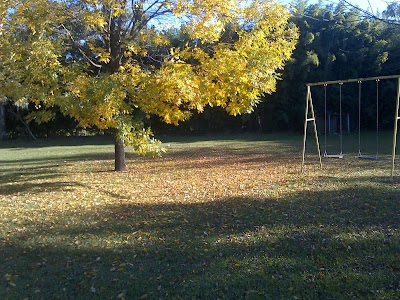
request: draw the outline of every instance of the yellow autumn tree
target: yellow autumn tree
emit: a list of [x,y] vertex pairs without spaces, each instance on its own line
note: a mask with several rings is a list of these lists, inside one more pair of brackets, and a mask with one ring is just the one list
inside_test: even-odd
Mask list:
[[[143,118],[154,114],[167,123],[176,124],[189,118],[193,111],[202,112],[205,106],[220,106],[233,115],[250,112],[263,94],[274,92],[279,73],[292,54],[298,37],[297,30],[288,24],[288,14],[284,7],[270,0],[228,0],[224,1],[204,0],[26,0],[4,0],[0,6],[0,96],[21,104],[32,102],[37,109],[29,118],[41,122],[50,120],[53,116],[50,108],[56,107],[64,114],[72,117],[83,127],[114,128],[116,137],[115,144],[115,170],[126,170],[124,146],[131,145],[137,153],[156,152],[160,149],[149,128],[144,128]],[[186,37],[179,45],[174,45],[170,36],[179,35]]]

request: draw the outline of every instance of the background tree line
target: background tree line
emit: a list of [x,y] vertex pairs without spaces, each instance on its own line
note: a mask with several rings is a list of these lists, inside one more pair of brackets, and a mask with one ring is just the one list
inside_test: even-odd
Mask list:
[[[147,121],[152,127],[155,134],[178,134],[226,132],[244,132],[302,131],[306,90],[305,83],[312,82],[400,74],[400,33],[399,18],[400,4],[396,3],[389,4],[386,10],[381,15],[373,16],[342,3],[325,5],[321,3],[313,4],[297,0],[292,7],[293,15],[290,20],[300,30],[300,37],[296,50],[283,71],[275,93],[265,96],[263,102],[259,104],[251,114],[246,114],[236,117],[231,116],[222,108],[206,108],[203,114],[194,114],[189,121],[181,123],[180,126],[168,125],[152,117]],[[379,82],[379,110],[380,128],[391,128],[393,120],[396,88],[396,81]],[[35,136],[75,134],[79,131],[74,121],[59,113],[52,122],[40,124],[30,123],[29,127]],[[33,107],[17,108],[11,105],[5,105],[0,115],[4,113],[6,130],[9,138],[26,135],[27,129],[22,120]],[[376,82],[362,84],[362,117],[361,121],[363,128],[372,129],[376,126]],[[358,84],[343,85],[343,112],[351,115],[351,125],[354,129],[358,120]],[[339,90],[338,86],[329,86],[327,89],[328,113],[338,113]],[[318,115],[322,115],[324,111],[324,91],[323,87],[313,89],[314,104]],[[185,43],[186,36],[180,31],[171,31],[170,38],[176,46]]]
[[[295,5],[292,20],[300,30],[301,35],[296,51],[287,65],[282,75],[282,81],[278,84],[277,92],[269,97],[260,108],[261,115],[268,117],[264,120],[264,130],[300,130],[303,123],[306,88],[305,83],[356,78],[360,78],[398,74],[400,67],[399,59],[400,33],[400,26],[389,21],[396,19],[399,4],[394,3],[380,16],[367,15],[356,8],[351,8],[343,2],[336,5],[325,5],[318,4],[308,5],[303,1],[297,1]],[[381,127],[393,126],[394,109],[396,92],[396,82],[392,80],[379,82],[379,114]],[[362,83],[362,110],[361,125],[365,128],[374,128],[376,121],[376,82]],[[344,114],[350,113],[352,127],[355,128],[358,121],[358,84],[345,84],[343,88],[342,100]],[[327,111],[331,113],[339,113],[339,85],[327,86]],[[324,87],[317,87],[312,89],[316,113],[321,116],[324,112]]]

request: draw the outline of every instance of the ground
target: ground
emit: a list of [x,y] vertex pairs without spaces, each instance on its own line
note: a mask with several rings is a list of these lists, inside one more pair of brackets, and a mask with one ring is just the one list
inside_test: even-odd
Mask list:
[[[392,181],[390,177],[390,135],[386,137],[387,150],[379,161],[356,160],[351,154],[343,160],[324,160],[323,170],[319,170],[313,143],[309,141],[305,172],[301,173],[302,137],[297,135],[259,135],[165,139],[170,150],[161,158],[140,158],[128,154],[129,172],[113,173],[113,144],[104,137],[41,141],[37,143],[11,142],[0,144],[0,250],[0,299],[395,299],[400,298],[400,198],[399,169]],[[356,150],[347,140],[348,150]]]

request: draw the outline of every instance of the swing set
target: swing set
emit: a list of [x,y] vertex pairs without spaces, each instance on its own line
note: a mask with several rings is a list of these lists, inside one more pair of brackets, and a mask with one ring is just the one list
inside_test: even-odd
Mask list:
[[[393,138],[391,179],[394,175],[398,126],[400,110],[400,75],[394,75],[392,76],[386,76],[345,80],[341,81],[332,81],[312,83],[306,84],[307,90],[306,106],[304,126],[304,133],[302,157],[302,172],[304,171],[305,155],[306,149],[307,129],[308,123],[312,121],[317,147],[320,167],[322,168],[322,158],[318,136],[317,125],[313,105],[311,91],[311,87],[318,86],[324,86],[324,149],[323,158],[333,158],[342,159],[344,158],[343,147],[343,125],[342,96],[342,86],[346,83],[358,83],[358,154],[355,156],[360,159],[364,159],[375,160],[379,159],[379,86],[379,82],[382,80],[397,79],[397,91]],[[361,152],[361,129],[362,83],[367,81],[376,81],[376,151],[375,155],[366,155]],[[330,115],[328,119],[327,102],[327,85],[339,84],[339,128],[340,152],[337,154],[328,153],[327,144],[327,138],[328,126],[330,131],[331,124]],[[349,119],[347,119],[348,127],[349,130]]]

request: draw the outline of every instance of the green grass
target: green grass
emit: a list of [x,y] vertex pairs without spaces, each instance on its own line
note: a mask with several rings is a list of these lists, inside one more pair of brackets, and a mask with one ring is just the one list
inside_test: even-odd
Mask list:
[[[139,158],[129,153],[129,172],[113,173],[113,147],[108,140],[89,138],[42,141],[35,143],[14,142],[0,144],[0,299],[400,299],[400,200],[399,169],[394,180],[390,180],[390,158],[374,161],[357,160],[350,154],[343,160],[324,160],[324,168],[319,170],[311,138],[308,146],[311,154],[307,155],[305,174],[300,174],[302,137],[294,135],[240,136],[165,139],[170,149],[163,158]],[[390,134],[382,142],[390,147]]]

